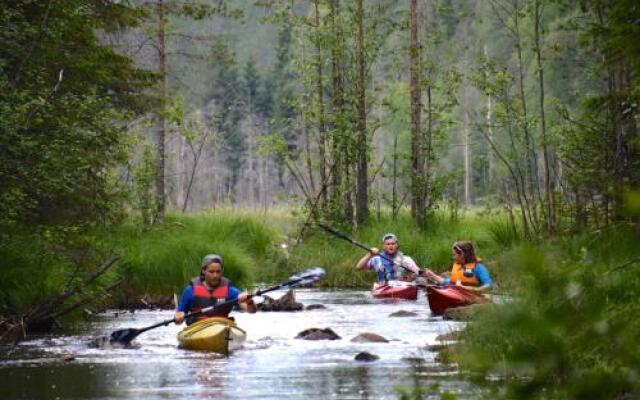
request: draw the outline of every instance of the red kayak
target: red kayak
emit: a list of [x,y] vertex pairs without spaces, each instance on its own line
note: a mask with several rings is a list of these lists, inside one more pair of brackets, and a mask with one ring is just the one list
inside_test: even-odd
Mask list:
[[472,290],[462,286],[452,285],[446,286],[427,286],[427,293],[428,303],[433,315],[442,315],[447,309],[475,304],[485,303],[489,301],[488,299]]
[[372,294],[374,298],[394,298],[410,300],[416,300],[417,298],[418,288],[414,283],[410,282],[391,280],[386,283],[387,284],[375,282],[372,288]]

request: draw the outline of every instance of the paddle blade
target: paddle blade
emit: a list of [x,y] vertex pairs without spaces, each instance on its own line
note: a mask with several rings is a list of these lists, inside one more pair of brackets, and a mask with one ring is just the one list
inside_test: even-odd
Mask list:
[[321,223],[317,223],[317,224],[321,229],[330,234],[334,236],[350,242],[352,241],[352,239],[344,234],[335,230],[327,225]]
[[310,284],[324,277],[326,273],[324,269],[320,267],[313,267],[303,272],[297,273],[291,276],[284,288],[294,287],[292,286],[306,285]]
[[141,331],[139,329],[131,328],[123,329],[112,332],[110,338],[110,343],[119,343],[125,345],[129,344]]

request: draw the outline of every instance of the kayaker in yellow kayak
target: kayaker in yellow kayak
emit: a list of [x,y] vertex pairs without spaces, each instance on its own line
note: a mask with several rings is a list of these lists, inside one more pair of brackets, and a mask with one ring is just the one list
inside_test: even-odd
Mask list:
[[382,239],[383,247],[382,251],[374,247],[370,249],[368,253],[359,260],[355,267],[359,270],[376,271],[378,280],[379,281],[399,280],[410,281],[420,274],[420,269],[412,258],[399,251],[399,244],[397,236],[392,233],[386,233]]
[[426,267],[424,274],[439,284],[446,285],[454,284],[463,286],[478,292],[482,292],[489,291],[492,287],[493,283],[488,270],[485,265],[481,263],[481,259],[476,256],[472,243],[468,241],[457,241],[452,247],[453,264],[450,276],[447,278],[440,276]]
[[[185,287],[180,299],[178,309],[174,315],[174,319],[177,324],[182,323],[185,319],[185,314],[197,312],[204,308],[217,304],[227,303],[237,299],[237,304],[244,310],[250,313],[255,313],[257,309],[255,304],[247,291],[242,291],[236,287],[227,279],[223,277],[223,261],[222,257],[216,254],[208,254],[202,259],[201,266],[201,272],[199,276],[192,279],[190,283]],[[187,318],[187,324],[189,325],[196,321],[212,317],[226,317],[227,319],[234,306],[232,302],[219,307],[217,307],[209,313],[193,318]]]

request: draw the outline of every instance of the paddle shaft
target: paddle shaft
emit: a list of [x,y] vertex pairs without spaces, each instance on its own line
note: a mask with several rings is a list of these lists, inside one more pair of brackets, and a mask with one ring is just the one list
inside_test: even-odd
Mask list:
[[[248,298],[251,298],[255,296],[260,296],[266,293],[273,291],[296,284],[297,283],[304,279],[302,278],[298,279],[294,279],[287,282],[283,283],[261,290],[259,290],[252,294],[249,294]],[[232,300],[206,307],[196,312],[185,314],[185,318],[190,317],[194,317],[202,315],[207,313],[217,308],[236,303],[238,301],[236,297],[236,299]],[[173,322],[173,318],[172,320],[168,320],[168,323]],[[157,324],[154,326],[163,326]]]
[[[322,229],[336,237],[342,239],[370,252],[372,248],[356,241],[348,236],[340,232],[334,230],[334,229],[322,224],[318,224]],[[378,252],[378,256],[385,259],[393,264],[413,273],[414,272],[402,264],[392,259],[385,254]],[[385,273],[386,276],[386,270]]]
[[[259,290],[253,294],[249,294],[248,298],[251,298],[255,296],[260,296],[266,293],[280,289],[286,287],[294,285],[299,282],[305,279],[304,277],[300,277],[265,289]],[[208,313],[216,308],[225,306],[231,304],[237,303],[237,298],[232,300],[206,307],[198,311],[185,314],[185,318],[192,317],[196,317]],[[155,324],[147,327],[138,329],[137,334],[162,326],[166,326],[175,321],[173,318]]]

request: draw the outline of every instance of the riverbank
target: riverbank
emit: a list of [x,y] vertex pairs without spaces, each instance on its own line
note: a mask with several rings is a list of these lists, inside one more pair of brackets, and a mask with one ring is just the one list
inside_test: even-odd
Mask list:
[[[407,215],[401,215],[395,220],[385,216],[358,230],[346,233],[360,242],[377,246],[383,233],[393,232],[398,235],[402,251],[414,257],[420,266],[443,272],[449,268],[451,242],[460,239],[470,239],[490,269],[500,291],[510,293],[516,300],[506,307],[496,306],[478,314],[464,334],[465,338],[447,353],[447,359],[484,380],[503,380],[512,399],[532,380],[540,390],[553,392],[560,398],[580,398],[582,377],[591,376],[589,389],[605,398],[624,398],[637,393],[638,383],[633,371],[640,358],[635,342],[635,332],[640,331],[639,321],[627,316],[639,313],[637,297],[640,287],[637,271],[640,259],[638,230],[634,224],[612,225],[606,228],[561,235],[551,241],[524,245],[501,215],[477,210],[452,218],[445,211],[435,215],[426,231],[417,230]],[[116,254],[121,258],[101,276],[102,282],[88,289],[90,295],[79,299],[98,308],[111,307],[126,308],[143,299],[171,299],[197,271],[202,254],[218,251],[225,259],[225,274],[241,286],[251,289],[254,285],[286,279],[291,273],[316,265],[323,266],[328,275],[315,286],[319,288],[368,288],[373,278],[371,274],[354,271],[354,265],[365,251],[313,228],[306,231],[301,242],[297,242],[302,221],[290,213],[264,214],[217,212],[168,216],[165,225],[144,229],[134,220],[127,221],[116,230],[85,240],[92,246],[94,258],[80,259],[86,264],[100,256]],[[2,284],[5,303],[19,305],[10,310],[16,315],[47,296],[54,298],[72,282],[68,276],[79,268],[68,260],[58,263],[36,251],[36,244],[23,244],[23,252],[7,253],[8,247],[1,249],[11,262]],[[83,314],[78,307],[76,317]]]

